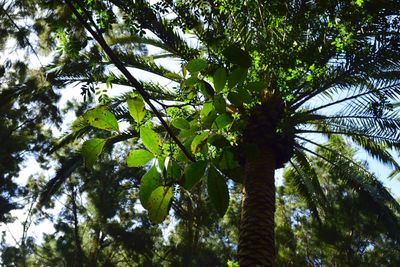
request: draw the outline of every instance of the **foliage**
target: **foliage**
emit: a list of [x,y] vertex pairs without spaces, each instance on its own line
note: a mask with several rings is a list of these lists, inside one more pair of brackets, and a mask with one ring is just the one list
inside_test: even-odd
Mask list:
[[[311,155],[318,157],[333,170],[337,165],[336,158],[359,168],[364,175],[341,174],[350,179],[343,190],[351,188],[364,194],[379,210],[389,235],[399,241],[398,220],[399,205],[364,167],[342,151],[320,142],[324,138],[346,137],[365,151],[398,171],[400,167],[389,151],[399,149],[399,134],[398,101],[400,92],[398,80],[399,66],[399,4],[395,1],[373,2],[367,1],[156,1],[67,1],[16,2],[13,11],[23,19],[31,15],[36,33],[40,38],[39,46],[55,52],[54,60],[46,68],[46,75],[33,76],[45,85],[34,86],[35,92],[45,87],[49,106],[54,105],[52,89],[79,84],[86,103],[76,108],[78,117],[67,134],[50,148],[45,147],[61,164],[57,173],[42,189],[40,205],[49,205],[49,200],[65,190],[72,193],[69,199],[73,212],[69,218],[75,227],[60,230],[75,247],[75,261],[85,263],[89,258],[78,225],[77,189],[87,192],[91,201],[100,201],[96,195],[108,190],[104,185],[87,186],[103,177],[98,166],[112,162],[117,190],[121,190],[122,182],[136,186],[115,200],[120,201],[110,208],[110,214],[123,213],[123,207],[131,211],[123,220],[135,218],[135,204],[138,197],[153,223],[160,223],[184,207],[186,198],[193,202],[188,207],[204,204],[199,199],[207,199],[221,217],[228,211],[229,195],[243,185],[244,191],[239,249],[239,261],[242,266],[274,265],[273,221],[275,193],[273,171],[289,162],[293,167],[291,173],[298,191],[303,196],[317,220],[323,220],[329,203],[310,160]],[[121,221],[97,232],[105,231],[118,241],[125,235],[134,238],[132,224]],[[136,68],[169,80],[171,86],[165,86],[137,77]],[[130,254],[133,260],[143,265],[149,265],[154,259],[150,246],[144,255]],[[18,29],[17,42],[35,49],[17,23],[11,23],[12,29]],[[108,89],[130,87],[131,92],[114,98],[107,96]],[[177,71],[173,66],[159,63],[162,58],[176,59],[180,65]],[[57,120],[57,110],[50,109],[51,119]],[[257,241],[270,242],[258,251]],[[199,240],[188,228],[189,240]],[[83,162],[87,173],[77,175]],[[268,186],[257,186],[260,180],[271,182]],[[159,53],[150,53],[150,47],[156,48]],[[11,182],[7,191],[16,191]],[[124,198],[130,206],[120,206]]]

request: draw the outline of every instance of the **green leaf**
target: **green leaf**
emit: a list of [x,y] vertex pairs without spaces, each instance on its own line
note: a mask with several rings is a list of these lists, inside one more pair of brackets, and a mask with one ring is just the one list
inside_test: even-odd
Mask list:
[[181,170],[179,166],[176,162],[171,160],[168,165],[167,170],[167,176],[173,180],[175,181],[179,181],[181,177]]
[[189,122],[182,118],[177,118],[173,119],[171,123],[175,128],[183,130],[188,130],[190,129],[190,125]]
[[230,92],[227,97],[230,102],[236,106],[241,106],[243,103],[243,99],[239,93],[235,92]]
[[169,73],[164,74],[165,77],[173,80],[178,80],[182,79],[182,78],[179,74],[171,72],[167,72]]
[[242,49],[237,45],[231,45],[223,51],[223,54],[228,61],[232,63],[243,67],[248,68],[251,66],[252,62],[250,55],[245,51]]
[[162,144],[161,140],[156,132],[154,132],[151,128],[146,126],[142,126],[140,129],[140,138],[144,146],[151,152],[155,155],[157,155],[161,154],[162,150]]
[[222,135],[216,134],[218,135],[214,135],[210,137],[209,136],[208,142],[209,144],[217,147],[220,148],[226,147],[230,145],[229,141]]
[[202,70],[206,68],[207,68],[208,64],[206,60],[202,59],[194,59],[190,61],[189,61],[186,65],[187,70],[192,73],[201,71]]
[[192,76],[190,77],[184,81],[184,83],[186,86],[191,87],[195,85],[201,81],[202,80],[198,79],[196,76]]
[[161,173],[164,173],[166,165],[165,167],[165,164],[167,157],[168,159],[170,158],[165,156],[161,156],[157,159],[159,170],[160,168]]
[[200,86],[200,90],[204,97],[207,99],[213,98],[215,93],[213,88],[212,87],[208,82],[202,81],[201,80]]
[[221,95],[216,95],[214,98],[214,99],[213,103],[216,111],[221,114],[226,112],[226,103],[224,97]]
[[139,198],[142,205],[146,210],[148,207],[148,201],[152,192],[158,187],[161,185],[161,180],[160,175],[157,171],[156,167],[153,165],[142,178],[140,182],[139,191]]
[[207,187],[209,197],[214,206],[221,217],[225,214],[228,208],[229,204],[229,193],[227,185],[224,178],[215,167],[211,167],[208,172]]
[[226,113],[220,115],[215,119],[214,124],[216,128],[217,129],[219,130],[224,128],[229,125],[232,121],[232,118]]
[[205,103],[204,103],[203,107],[200,113],[201,118],[205,118],[214,110],[214,106],[212,102],[207,102]]
[[89,125],[86,119],[82,116],[81,116],[77,118],[73,123],[71,127],[71,128],[73,132],[77,132],[82,129],[88,126],[89,126]]
[[94,127],[101,129],[110,131],[114,130],[115,131],[119,131],[118,123],[117,120],[113,114],[104,107],[97,107],[90,110],[89,110],[84,114],[84,118],[88,124]]
[[197,161],[186,168],[184,175],[184,180],[182,185],[185,189],[190,190],[197,184],[204,175],[207,166],[207,162],[203,161]]
[[82,151],[82,156],[84,157],[85,167],[87,168],[91,168],[98,157],[101,154],[106,141],[105,139],[98,138],[94,138],[89,140],[88,140],[83,143],[81,153]]
[[227,78],[226,72],[224,68],[219,68],[214,74],[213,79],[214,87],[216,92],[221,92],[225,86]]
[[228,87],[231,88],[235,87],[238,84],[242,83],[246,78],[248,69],[239,67],[240,68],[235,69],[232,73],[230,73],[228,80]]
[[128,98],[127,103],[129,112],[132,117],[138,123],[140,123],[144,118],[146,114],[145,105],[144,101],[143,100],[140,96],[133,96],[135,97]]
[[206,144],[207,143],[208,135],[209,137],[209,132],[203,132],[200,134],[196,135],[196,136],[193,140],[191,144],[191,150],[193,154],[200,152],[202,146]]
[[221,160],[219,163],[221,170],[232,170],[237,168],[241,166],[239,164],[236,160],[234,155],[232,151],[226,150],[223,153],[223,155]]
[[170,203],[173,195],[173,191],[172,187],[168,186],[160,186],[155,189],[151,194],[148,201],[147,209],[149,213],[149,217],[153,224],[158,224],[164,221],[168,214],[170,207]]
[[243,87],[242,87],[238,89],[238,93],[239,93],[242,100],[240,100],[244,103],[245,103],[249,104],[253,102],[253,100],[249,92],[250,91],[248,91]]
[[146,150],[132,150],[128,155],[126,160],[128,167],[139,167],[143,166],[147,163],[152,159],[154,158],[154,155],[150,152]]

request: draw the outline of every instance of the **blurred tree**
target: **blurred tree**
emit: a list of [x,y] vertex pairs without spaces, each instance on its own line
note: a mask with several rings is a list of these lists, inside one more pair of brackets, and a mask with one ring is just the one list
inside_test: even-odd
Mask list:
[[[284,172],[285,184],[278,188],[276,227],[278,250],[277,266],[397,266],[400,262],[400,251],[390,232],[395,225],[383,213],[388,209],[381,204],[382,193],[387,193],[382,184],[375,179],[372,175],[366,172],[367,166],[365,162],[358,162],[359,166],[352,164],[342,158],[338,158],[328,151],[317,149],[316,151],[336,164],[334,168],[320,158],[314,157],[310,158],[310,163],[317,175],[329,206],[323,210],[317,201],[314,209],[309,207],[306,200],[297,194],[299,183],[302,179],[294,168],[289,168]],[[342,151],[343,156],[353,159],[356,151],[340,138],[332,138],[327,145],[331,150]],[[364,181],[364,187],[356,187],[352,184],[355,178]],[[319,212],[319,221],[310,215],[317,211]]]

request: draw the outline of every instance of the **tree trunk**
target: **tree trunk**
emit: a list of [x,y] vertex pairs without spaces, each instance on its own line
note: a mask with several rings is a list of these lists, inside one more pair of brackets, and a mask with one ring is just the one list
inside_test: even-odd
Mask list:
[[246,157],[242,209],[239,239],[239,244],[238,259],[240,267],[255,266],[265,266],[270,267],[275,265],[275,244],[274,227],[275,195],[274,171],[276,167],[274,153],[270,150],[264,150],[250,157]]

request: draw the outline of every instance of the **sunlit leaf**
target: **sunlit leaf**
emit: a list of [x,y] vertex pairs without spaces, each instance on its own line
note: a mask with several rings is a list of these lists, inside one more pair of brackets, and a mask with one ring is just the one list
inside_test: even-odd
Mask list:
[[142,205],[146,210],[148,207],[148,201],[152,192],[158,187],[161,185],[161,180],[160,175],[157,171],[156,167],[153,165],[142,178],[140,182],[139,193],[139,198]]
[[190,129],[190,125],[189,122],[182,118],[177,118],[173,119],[171,123],[175,128],[183,130],[188,130]]
[[101,154],[106,141],[105,139],[98,138],[94,138],[84,142],[82,146],[82,156],[84,157],[85,167],[87,168],[91,168],[98,157]]
[[140,138],[144,146],[151,152],[155,155],[159,155],[162,151],[162,144],[161,140],[156,132],[154,132],[151,128],[146,126],[142,126],[140,129]]
[[230,124],[231,124],[232,120],[231,116],[230,116],[226,113],[220,115],[215,119],[214,123],[214,127],[215,125],[216,129],[220,129],[219,130],[224,128]]
[[160,156],[159,158],[158,156],[157,163],[158,161],[158,166],[161,172],[163,173],[166,166],[165,165],[166,160],[167,162],[167,158],[169,161],[169,157],[164,156]]
[[94,127],[101,129],[110,131],[114,130],[115,131],[119,131],[118,123],[116,117],[109,111],[104,107],[98,107],[87,111],[84,115],[84,118],[88,124]]
[[152,223],[157,224],[158,224],[164,221],[168,214],[170,206],[170,203],[173,195],[173,191],[172,187],[162,186],[160,186],[155,189],[151,194],[148,201],[147,205],[147,209],[149,213],[149,217]]
[[184,84],[187,86],[191,87],[195,85],[201,81],[201,80],[196,77],[196,76],[192,76],[190,77],[184,81]]
[[147,163],[152,159],[154,158],[154,155],[150,152],[146,150],[132,150],[128,155],[126,160],[128,167],[139,167],[143,166]]
[[208,172],[207,187],[209,197],[214,206],[221,217],[225,214],[228,208],[229,204],[229,193],[227,185],[224,178],[215,168],[216,167],[211,167]]
[[203,59],[194,59],[190,61],[186,64],[187,71],[188,70],[192,73],[201,71],[201,70],[205,69],[208,65],[207,61]]
[[143,100],[140,96],[134,96],[127,99],[128,109],[130,114],[134,119],[137,123],[140,123],[144,118],[146,114],[145,105],[144,101]]
[[212,102],[206,102],[205,104],[204,102],[203,108],[200,113],[200,116],[203,118],[207,117],[214,109],[214,106]]
[[174,80],[180,80],[182,78],[179,74],[171,72],[169,72],[164,75],[167,79],[168,78]]
[[191,150],[193,154],[200,152],[201,147],[207,143],[208,135],[209,137],[209,132],[203,132],[200,134],[196,135],[196,136],[193,140],[191,144]]

